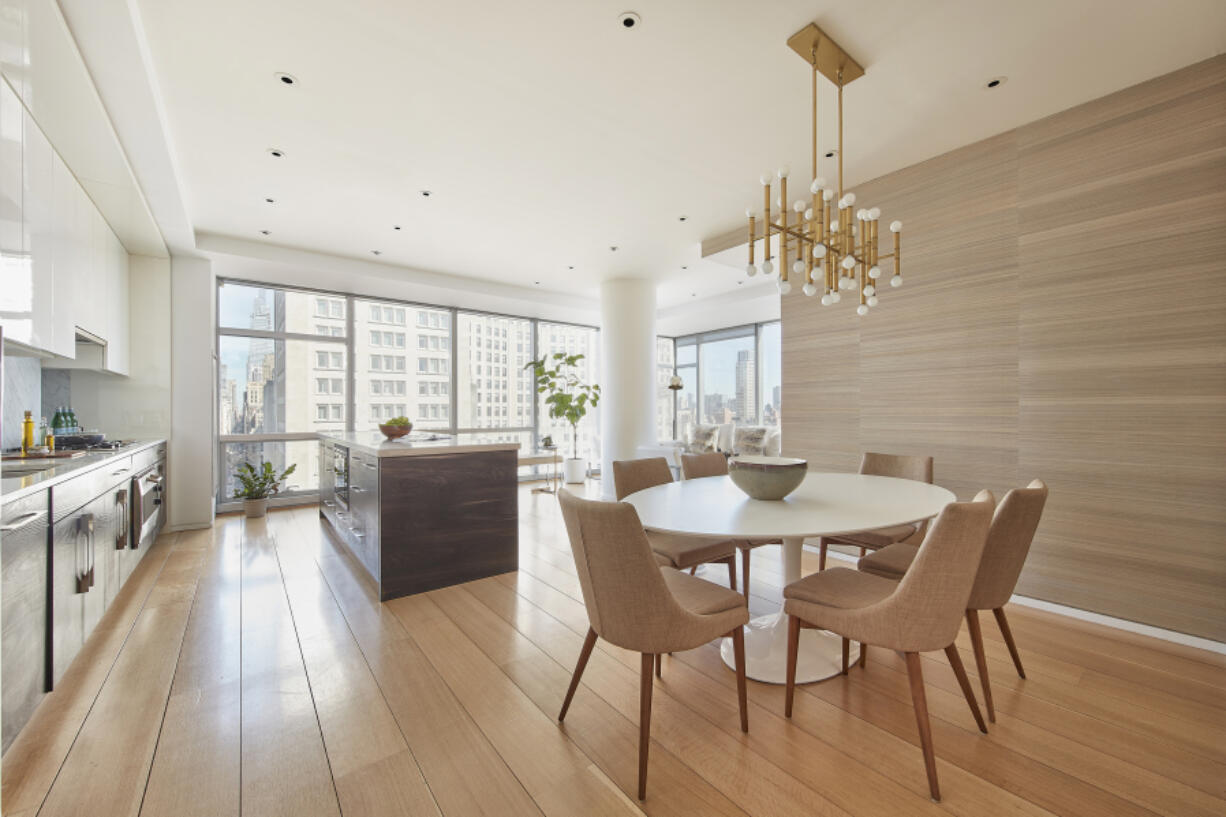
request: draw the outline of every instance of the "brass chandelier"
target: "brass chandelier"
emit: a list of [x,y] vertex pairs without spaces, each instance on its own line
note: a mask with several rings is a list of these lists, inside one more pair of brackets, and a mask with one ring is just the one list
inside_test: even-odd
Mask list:
[[[857,314],[864,316],[878,301],[878,283],[882,274],[880,262],[893,259],[893,276],[888,280],[893,287],[901,286],[901,221],[894,221],[888,226],[893,238],[892,253],[880,255],[878,232],[880,211],[877,207],[855,210],[856,194],[843,191],[843,87],[863,75],[865,70],[815,24],[810,24],[790,38],[787,44],[812,66],[812,182],[809,187],[810,199],[800,198],[788,206],[788,168],[778,169],[779,195],[775,202],[780,214],[772,220],[772,176],[763,174],[763,260],[759,269],[766,277],[775,274],[771,243],[772,235],[779,235],[779,291],[786,296],[793,287],[788,275],[804,276],[803,293],[810,297],[822,291],[821,303],[827,306],[841,301],[841,292],[858,292]],[[837,190],[828,186],[827,180],[817,175],[818,142],[817,131],[817,79],[819,72],[837,86],[838,94]],[[745,274],[753,276],[759,271],[754,262],[758,214],[751,208],[746,211],[749,221],[748,263]]]

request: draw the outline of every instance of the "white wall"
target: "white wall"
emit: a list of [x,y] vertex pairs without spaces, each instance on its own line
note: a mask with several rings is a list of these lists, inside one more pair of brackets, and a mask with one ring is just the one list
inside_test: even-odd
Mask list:
[[[734,326],[779,320],[781,314],[779,293],[774,283],[759,283],[754,286],[741,289],[659,310],[657,314],[657,331],[664,336],[675,337]],[[795,292],[791,297],[805,297]],[[814,301],[814,307],[821,307]]]
[[170,487],[168,492],[169,528],[178,529],[210,526],[214,516],[214,479],[215,343],[215,281],[210,261],[206,259],[177,256],[171,259],[171,302],[172,420],[168,459]]
[[171,259],[132,255],[129,263],[130,375],[125,377],[87,370],[71,370],[72,401],[80,417],[89,417],[89,424],[105,431],[112,439],[170,439],[172,425],[171,382]]
[[215,277],[240,279],[402,300],[441,306],[451,306],[512,315],[595,325],[599,322],[599,306],[595,300],[520,286],[417,270],[383,263],[365,261],[230,238],[202,234],[197,237],[198,248],[211,258]]
[[613,499],[612,461],[636,458],[639,446],[655,444],[655,413],[656,295],[654,282],[643,279],[616,279],[603,282],[601,288],[601,322],[602,398],[600,403],[603,441],[602,452],[602,493],[606,499]]

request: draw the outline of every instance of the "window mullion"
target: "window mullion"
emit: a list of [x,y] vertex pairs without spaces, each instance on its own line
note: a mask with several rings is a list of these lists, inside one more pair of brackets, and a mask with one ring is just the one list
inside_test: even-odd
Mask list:
[[356,428],[356,365],[355,312],[356,305],[354,297],[351,295],[346,297],[346,332],[347,372],[347,394],[345,427],[348,432],[354,432]]

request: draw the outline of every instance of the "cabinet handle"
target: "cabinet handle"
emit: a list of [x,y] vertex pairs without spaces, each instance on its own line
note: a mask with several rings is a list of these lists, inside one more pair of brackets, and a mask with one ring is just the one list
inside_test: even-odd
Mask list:
[[112,476],[117,476],[124,473],[126,473],[130,470],[127,468],[121,468],[117,470],[112,472]]
[[129,522],[127,504],[127,489],[120,489],[116,495],[116,503],[118,510],[120,525],[120,529],[116,537],[115,546],[115,550],[122,550],[127,546],[127,542],[129,529]]
[[23,514],[13,521],[4,525],[0,525],[0,531],[9,532],[18,530],[30,524],[40,518],[46,515],[47,511],[34,511]]
[[363,463],[363,466],[371,470],[375,470],[377,466],[371,463]]
[[358,486],[352,486],[350,489],[351,491],[356,493],[365,492],[366,490],[365,488]]
[[360,540],[365,538],[365,533],[355,529],[351,528],[350,527],[350,531],[354,536]]
[[325,506],[330,508],[335,506],[335,503],[331,501],[327,500],[323,500],[323,503]]

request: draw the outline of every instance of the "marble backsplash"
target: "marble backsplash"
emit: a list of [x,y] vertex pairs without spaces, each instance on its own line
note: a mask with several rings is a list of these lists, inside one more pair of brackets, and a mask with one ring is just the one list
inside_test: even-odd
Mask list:
[[71,406],[71,372],[63,369],[46,369],[42,371],[41,386],[41,416],[46,418],[50,424],[55,412],[60,406]]
[[41,416],[42,400],[42,369],[38,358],[12,355],[3,355],[3,397],[0,413],[2,424],[0,431],[0,448],[7,450],[21,447],[22,421],[26,410],[33,411],[36,427]]

